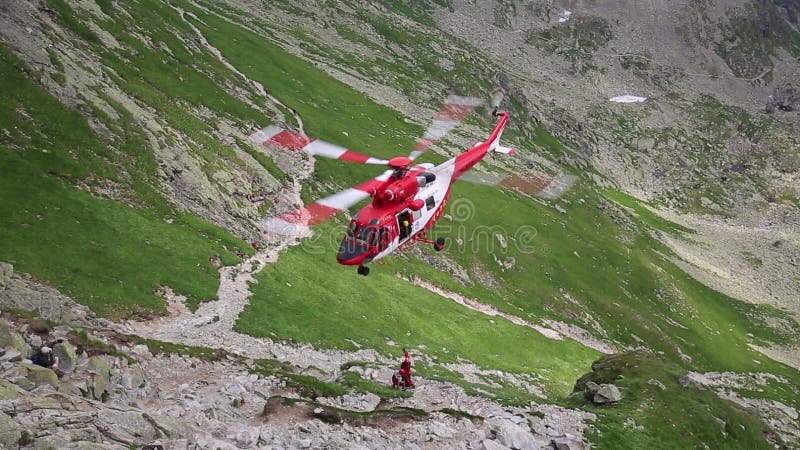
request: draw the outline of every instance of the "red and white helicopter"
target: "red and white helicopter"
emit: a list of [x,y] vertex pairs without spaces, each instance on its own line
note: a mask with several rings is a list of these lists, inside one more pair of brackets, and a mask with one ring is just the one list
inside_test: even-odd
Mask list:
[[270,125],[251,136],[253,142],[269,146],[306,152],[315,155],[365,164],[387,165],[389,169],[379,176],[358,186],[343,191],[271,220],[268,228],[274,230],[315,225],[369,197],[373,200],[353,216],[337,255],[339,264],[358,266],[358,273],[365,276],[370,273],[366,264],[380,260],[410,241],[417,241],[433,244],[435,251],[443,250],[445,238],[429,239],[426,234],[442,216],[449,199],[453,183],[492,151],[512,155],[517,150],[500,145],[500,137],[510,117],[507,112],[492,112],[498,121],[489,138],[485,141],[476,143],[468,150],[438,165],[429,163],[417,164],[413,163],[432,143],[441,138],[483,102],[473,97],[450,96],[423,137],[408,157],[400,156],[387,160],[370,157],[321,140],[315,140],[299,134]]

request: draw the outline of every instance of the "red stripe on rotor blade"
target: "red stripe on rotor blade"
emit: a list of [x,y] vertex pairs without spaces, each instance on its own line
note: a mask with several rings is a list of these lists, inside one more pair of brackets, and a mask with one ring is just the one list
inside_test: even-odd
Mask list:
[[364,164],[368,161],[370,157],[365,155],[351,150],[347,150],[341,155],[340,155],[338,159]]
[[[316,225],[336,215],[341,210],[336,208],[324,205],[318,202],[316,202],[282,215],[280,219],[290,223],[299,224],[310,226]],[[353,188],[371,195],[376,189],[386,182],[378,179],[372,179]]]
[[414,150],[417,151],[421,151],[425,150],[433,144],[432,140],[423,138],[420,138]]
[[467,105],[449,104],[445,104],[439,112],[436,117],[437,120],[450,121],[461,121],[476,108],[473,106]]
[[294,150],[301,150],[314,140],[286,130],[284,130],[279,133],[267,141],[266,142],[267,145],[283,147],[284,148]]
[[310,226],[318,224],[337,214],[340,210],[317,203],[313,203],[302,208],[292,211],[281,216],[281,219],[291,223],[300,224]]
[[376,179],[372,179],[353,188],[367,193],[371,195],[375,191],[382,185],[386,182],[381,180]]

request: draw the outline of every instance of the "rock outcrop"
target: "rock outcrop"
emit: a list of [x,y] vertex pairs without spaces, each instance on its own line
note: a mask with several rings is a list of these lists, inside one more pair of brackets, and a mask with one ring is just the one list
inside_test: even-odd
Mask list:
[[[549,405],[533,405],[529,408],[505,408],[487,399],[469,396],[458,386],[423,380],[411,398],[383,398],[370,392],[353,392],[334,397],[302,398],[303,389],[286,385],[288,380],[280,376],[253,373],[255,364],[231,355],[215,361],[167,353],[153,354],[147,346],[133,342],[126,346],[114,345],[108,337],[129,340],[108,331],[100,333],[84,330],[90,335],[80,343],[64,341],[54,345],[68,370],[60,370],[60,378],[50,369],[23,362],[5,362],[0,365],[0,447],[16,449],[22,441],[38,448],[122,449],[159,443],[169,449],[228,449],[270,446],[274,448],[415,448],[443,447],[540,449],[549,446],[578,449],[589,445],[581,438],[585,420],[591,420],[593,415]],[[45,343],[64,336],[71,340],[83,334],[64,326],[53,326],[44,337]],[[31,338],[13,330],[31,328],[6,321],[6,332],[22,343]],[[385,378],[384,368],[359,368],[366,378],[372,373]]]

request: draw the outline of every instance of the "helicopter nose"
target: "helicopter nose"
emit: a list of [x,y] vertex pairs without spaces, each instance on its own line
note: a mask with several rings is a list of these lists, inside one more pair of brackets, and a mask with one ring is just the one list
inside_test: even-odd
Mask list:
[[370,253],[371,249],[369,246],[359,243],[357,241],[345,238],[342,242],[337,256],[337,260],[340,264],[349,265],[358,265],[362,263]]

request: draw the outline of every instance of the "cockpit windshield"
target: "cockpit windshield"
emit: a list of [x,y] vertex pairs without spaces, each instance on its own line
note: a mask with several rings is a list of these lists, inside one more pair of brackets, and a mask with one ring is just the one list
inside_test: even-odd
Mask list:
[[377,246],[378,244],[379,234],[377,228],[372,226],[363,226],[353,221],[350,226],[347,232],[348,237],[355,240],[359,243],[371,246]]

